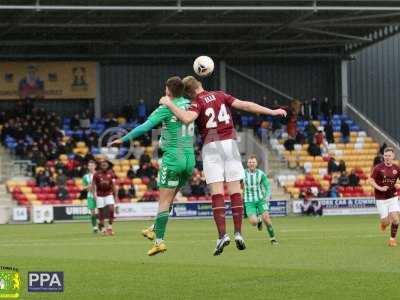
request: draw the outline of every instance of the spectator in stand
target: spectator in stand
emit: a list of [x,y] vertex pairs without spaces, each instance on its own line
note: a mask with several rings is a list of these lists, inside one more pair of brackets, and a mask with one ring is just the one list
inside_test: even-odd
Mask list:
[[354,169],[353,169],[350,174],[349,177],[349,186],[350,186],[354,187],[359,186],[360,179],[357,175]]
[[324,128],[325,133],[325,137],[328,143],[334,143],[334,136],[333,131],[334,133],[333,126],[331,120],[328,120],[328,121]]
[[291,110],[293,113],[293,114],[297,116],[301,114],[301,110],[302,104],[300,100],[296,99],[295,99],[291,101],[290,106]]
[[132,166],[127,172],[127,178],[131,179],[135,178],[135,172]]
[[120,199],[120,201],[122,200],[126,200],[124,199],[128,198],[127,191],[123,185],[122,184],[118,190],[118,199]]
[[190,197],[192,194],[191,185],[188,183],[186,183],[182,188],[180,192],[181,192],[182,196],[186,197]]
[[321,148],[313,142],[311,143],[310,143],[307,152],[308,150],[308,154],[315,157],[316,156],[321,156],[322,152],[321,153]]
[[142,178],[145,177],[151,178],[154,174],[155,176],[157,172],[157,170],[148,163],[144,163],[144,164],[140,166],[136,173],[136,177]]
[[295,138],[295,137],[297,133],[297,116],[293,110],[291,110],[289,114],[291,115],[288,117],[287,132],[290,137]]
[[138,121],[140,124],[144,122],[146,120],[147,116],[147,109],[143,99],[140,99],[137,107],[137,111]]
[[313,215],[316,216],[322,216],[323,214],[323,209],[321,203],[317,200],[313,200],[311,204],[313,209],[312,208],[313,212]]
[[310,120],[311,118],[311,105],[309,101],[307,100],[305,100],[302,105],[301,112],[302,116],[304,120]]
[[57,197],[60,201],[64,201],[69,199],[69,195],[67,189],[66,190],[65,186],[59,186],[57,190]]
[[133,153],[135,159],[140,159],[140,158],[143,154],[145,150],[144,147],[141,147],[139,142],[138,141],[134,141],[133,143],[133,147],[131,152]]
[[128,122],[133,120],[134,114],[133,116],[134,108],[132,104],[127,104],[122,107],[121,114]]
[[148,154],[146,150],[140,157],[139,164],[142,165],[146,163],[150,163],[151,162],[151,158],[149,154]]
[[312,122],[310,122],[306,125],[305,130],[305,132],[307,136],[307,141],[308,143],[312,143],[314,139],[314,137],[317,131],[317,129]]
[[317,133],[315,135],[315,143],[319,146],[321,146],[324,142],[324,134],[321,127],[319,127]]
[[384,151],[387,147],[387,145],[385,141],[381,146],[379,152],[379,153],[382,157],[384,153]]
[[349,124],[342,120],[340,129],[341,133],[341,139],[342,143],[346,143],[345,144],[349,143],[350,129]]
[[79,114],[75,114],[70,120],[70,126],[71,130],[78,130],[80,127],[80,119]]
[[284,144],[285,150],[290,151],[294,151],[294,147],[295,143],[296,143],[294,139],[290,138],[288,139],[284,142]]
[[311,101],[311,110],[312,120],[318,120],[318,117],[320,113],[320,109],[318,100],[314,97]]
[[323,101],[321,103],[321,112],[322,114],[326,119],[330,118],[332,110],[331,108],[327,97],[325,97]]
[[136,197],[136,189],[134,185],[132,184],[131,184],[127,192],[128,194],[129,199],[137,198]]
[[340,196],[339,195],[337,191],[337,185],[331,185],[331,186],[328,192],[328,196],[332,198],[336,198]]
[[341,172],[341,173],[346,171],[346,165],[344,160],[340,160],[339,162],[339,166],[338,171]]
[[49,178],[45,172],[46,171],[42,168],[39,169],[36,174],[36,185],[39,187],[43,187],[48,186],[50,182]]
[[374,158],[373,165],[374,166],[375,166],[383,162],[384,162],[383,156],[379,154]]
[[339,185],[344,187],[348,186],[350,182],[349,181],[349,177],[346,171],[342,172],[341,173],[341,174],[338,180]]
[[67,181],[67,177],[64,173],[63,169],[58,169],[57,176],[55,181],[57,186],[60,187],[65,186]]
[[87,116],[85,111],[82,115],[82,116],[79,121],[80,121],[80,127],[85,130],[85,129],[89,129],[90,127],[90,120],[88,116]]
[[312,207],[311,203],[310,198],[314,197],[313,192],[312,194],[311,189],[307,188],[309,189],[302,189],[298,198],[303,200],[303,203],[300,204],[301,213],[308,216],[314,213],[313,207]]
[[105,118],[104,120],[105,126],[108,130],[108,128],[117,127],[119,125],[116,119],[113,114],[114,113],[108,113]]
[[331,157],[328,162],[328,168],[327,166],[328,172],[328,174],[334,173],[339,171],[339,164],[334,157]]
[[205,183],[201,181],[201,177],[199,175],[192,179],[191,186],[192,195],[196,197],[203,196],[207,195],[206,194],[206,187]]
[[295,139],[296,143],[296,144],[300,144],[302,145],[306,143],[306,138],[304,134],[302,133],[304,132],[298,131]]
[[156,191],[158,190],[158,186],[157,182],[156,175],[153,173],[150,178],[150,180],[148,184],[147,184],[149,192],[150,191]]
[[17,143],[17,145],[15,149],[15,155],[19,157],[25,157],[26,155],[26,149],[25,142],[22,140],[18,140]]

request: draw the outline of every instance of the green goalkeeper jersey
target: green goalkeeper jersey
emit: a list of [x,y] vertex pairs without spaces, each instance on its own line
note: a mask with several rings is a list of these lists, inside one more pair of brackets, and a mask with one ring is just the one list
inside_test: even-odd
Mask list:
[[265,173],[259,169],[256,169],[253,173],[248,169],[245,170],[244,185],[244,202],[255,202],[265,200],[270,196],[270,186],[269,182]]
[[[160,141],[161,147],[164,152],[173,152],[175,153],[179,150],[183,150],[183,152],[194,152],[193,142],[194,130],[194,124],[185,125],[175,117],[173,113],[165,105],[161,105],[154,111],[152,113],[148,118],[152,123],[157,124],[162,123],[162,128]],[[187,98],[179,97],[172,100],[173,103],[180,108],[185,110],[190,106],[190,102]]]

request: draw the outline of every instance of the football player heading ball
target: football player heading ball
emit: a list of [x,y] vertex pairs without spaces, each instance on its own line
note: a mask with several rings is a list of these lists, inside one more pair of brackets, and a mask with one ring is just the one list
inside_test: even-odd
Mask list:
[[282,109],[270,109],[249,101],[242,101],[221,91],[206,91],[198,80],[191,75],[183,79],[186,94],[193,99],[190,107],[187,111],[179,108],[172,102],[170,97],[165,96],[160,99],[160,103],[167,106],[179,120],[188,125],[195,121],[202,137],[203,146],[202,151],[203,168],[207,184],[209,185],[212,197],[213,216],[218,230],[218,238],[214,255],[221,254],[225,246],[229,245],[230,239],[225,229],[224,185],[226,181],[231,201],[236,245],[239,250],[244,250],[246,246],[241,233],[241,229],[243,214],[243,207],[242,192],[240,182],[244,177],[244,172],[235,134],[231,108],[237,109],[253,113],[277,116],[286,116],[286,111]]

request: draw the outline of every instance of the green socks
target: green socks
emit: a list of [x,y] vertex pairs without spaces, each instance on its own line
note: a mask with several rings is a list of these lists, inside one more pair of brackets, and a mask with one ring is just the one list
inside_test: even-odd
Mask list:
[[91,221],[92,227],[96,227],[97,225],[97,220],[96,215],[91,215]]
[[156,219],[155,224],[155,228],[154,228],[157,240],[158,239],[163,239],[164,237],[165,232],[167,223],[168,222],[169,212],[168,210],[164,210],[166,211],[159,212]]
[[266,224],[267,230],[270,237],[271,238],[275,238],[275,235],[272,225],[270,225]]

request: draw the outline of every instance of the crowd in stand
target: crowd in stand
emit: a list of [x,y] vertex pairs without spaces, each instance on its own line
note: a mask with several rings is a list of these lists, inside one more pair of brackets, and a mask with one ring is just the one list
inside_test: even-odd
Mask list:
[[[63,128],[63,119],[57,114],[43,109],[30,107],[23,115],[18,111],[0,112],[0,122],[1,132],[0,137],[2,145],[6,147],[10,146],[10,140],[12,140],[12,152],[19,159],[30,160],[34,166],[32,172],[38,187],[56,187],[59,200],[68,199],[67,181],[76,178],[80,178],[87,173],[87,163],[91,160],[95,160],[92,150],[98,146],[100,132],[92,129],[93,115],[88,111],[73,116],[69,122],[69,128],[72,132],[68,136]],[[157,191],[157,183],[158,163],[153,161],[150,153],[146,152],[145,147],[152,145],[150,133],[134,141],[128,159],[139,159],[139,165],[131,167],[127,172],[126,177],[130,179],[141,178],[143,183],[147,185],[147,191]],[[204,179],[201,175],[202,168],[200,151],[197,146],[196,151],[197,160],[196,171],[192,181],[184,188],[185,196],[204,196],[208,194]],[[142,99],[136,109],[136,114],[133,106],[123,110],[123,117],[130,121],[143,122],[147,117],[147,109]],[[134,198],[136,194],[136,187],[132,185],[120,185],[118,192],[119,198]],[[119,125],[116,117],[110,113],[104,119],[105,130]],[[73,153],[79,142],[84,142],[89,150],[87,153]],[[86,198],[85,191],[80,194],[81,199]],[[157,200],[145,198],[141,201]],[[66,159],[61,159],[62,155]]]

